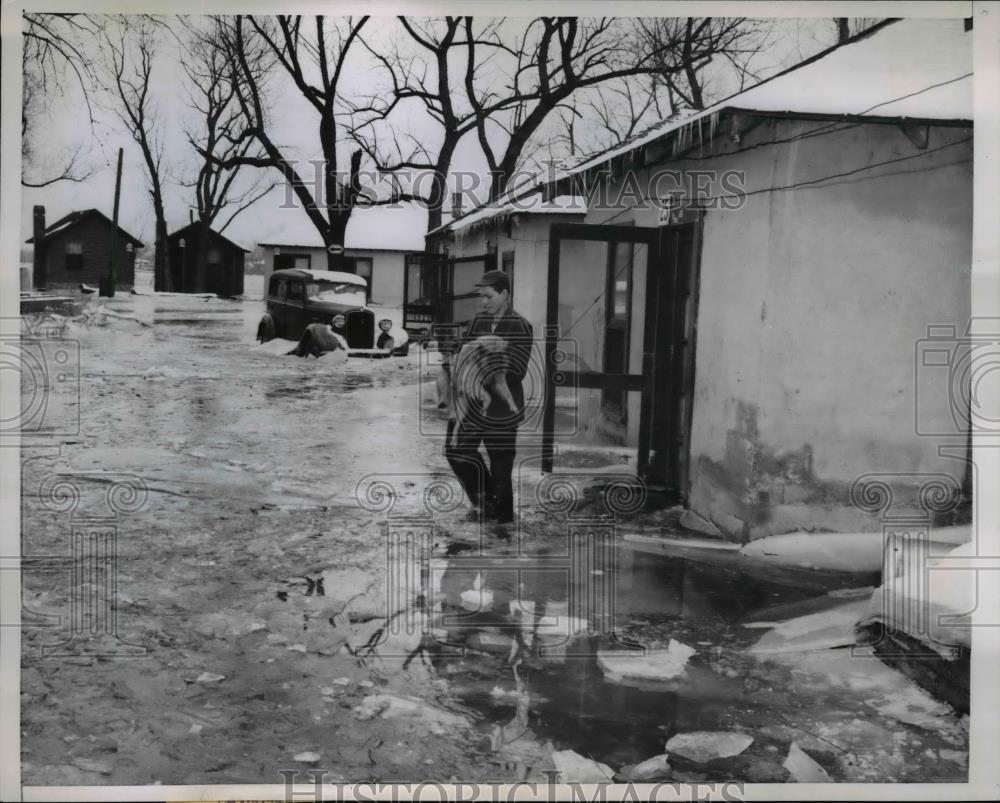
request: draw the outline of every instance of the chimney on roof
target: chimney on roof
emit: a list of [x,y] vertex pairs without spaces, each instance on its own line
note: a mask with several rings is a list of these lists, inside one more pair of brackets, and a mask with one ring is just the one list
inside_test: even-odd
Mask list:
[[452,205],[451,214],[453,218],[457,218],[461,216],[463,212],[463,192],[452,192]]
[[34,205],[33,210],[33,256],[32,279],[34,289],[45,289],[47,280],[46,271],[44,236],[46,226],[45,209],[44,205]]

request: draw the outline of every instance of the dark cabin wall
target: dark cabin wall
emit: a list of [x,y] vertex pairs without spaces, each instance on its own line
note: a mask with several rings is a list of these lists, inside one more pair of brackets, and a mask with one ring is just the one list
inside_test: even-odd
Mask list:
[[[80,222],[47,238],[45,242],[48,286],[73,286],[82,282],[96,287],[102,277],[106,276],[110,267],[111,243],[111,225],[98,218],[86,218]],[[118,255],[116,266],[116,287],[131,288],[134,283],[134,271],[135,251],[127,252],[128,239],[119,233],[117,245]],[[68,243],[79,242],[82,246],[82,266],[79,270],[66,268],[66,250]]]
[[[176,292],[193,293],[213,293],[224,296],[235,296],[243,293],[244,283],[244,252],[213,233],[209,234],[208,249],[220,249],[222,258],[221,267],[213,269],[212,265],[206,265],[206,275],[202,277],[197,276],[197,254],[200,238],[200,233],[197,227],[187,227],[174,233],[168,237],[169,260]],[[186,244],[182,250],[178,243],[182,237]]]

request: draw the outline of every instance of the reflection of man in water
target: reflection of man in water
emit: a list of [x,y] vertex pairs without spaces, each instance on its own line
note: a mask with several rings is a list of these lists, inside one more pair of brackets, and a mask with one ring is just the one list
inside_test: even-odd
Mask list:
[[[447,459],[474,507],[470,518],[508,523],[514,520],[512,477],[518,426],[523,419],[524,397],[522,383],[530,359],[532,331],[530,324],[510,306],[510,278],[500,270],[486,272],[478,285],[484,310],[469,324],[463,343],[484,335],[493,335],[504,340],[502,359],[489,367],[492,376],[482,378],[487,392],[499,372],[515,405],[512,411],[502,394],[491,393],[485,408],[473,406],[454,422],[446,450]],[[480,445],[484,446],[489,462],[488,468],[479,450]]]

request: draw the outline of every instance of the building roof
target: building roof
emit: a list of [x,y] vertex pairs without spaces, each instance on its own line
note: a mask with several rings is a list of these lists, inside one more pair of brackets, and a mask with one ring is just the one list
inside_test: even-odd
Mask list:
[[[46,227],[43,240],[47,240],[70,229],[88,219],[95,216],[106,223],[110,227],[114,225],[111,219],[98,210],[94,208],[71,212],[54,223]],[[135,248],[143,247],[143,243],[118,225],[118,231],[124,238],[132,243]],[[34,243],[34,237],[27,239],[26,243]]]
[[973,117],[972,80],[972,34],[961,19],[906,19],[886,22],[705,109],[668,118],[626,142],[574,166],[567,172],[578,173],[676,132],[687,135],[687,145],[696,144],[714,134],[714,121],[723,110],[809,117],[827,117],[945,121],[971,121]]
[[[210,227],[209,228],[210,233],[230,246],[246,253],[250,250],[245,248],[224,236]],[[167,240],[184,235],[188,230],[200,225],[197,221],[180,228],[168,235]]]
[[496,201],[482,206],[462,217],[434,229],[430,234],[435,234],[445,230],[457,232],[470,233],[484,227],[491,222],[520,214],[542,215],[557,214],[566,214],[585,215],[587,211],[586,199],[572,195],[561,195],[546,201],[538,192],[520,198],[515,194],[506,194]]
[[[428,211],[419,205],[407,203],[396,206],[382,206],[354,209],[348,222],[345,237],[345,250],[379,250],[420,252],[424,250]],[[257,242],[259,246],[274,246],[324,248],[324,244],[320,234],[303,211],[296,209],[278,209],[274,216],[275,226]]]
[[973,118],[972,79],[972,34],[961,19],[908,19],[887,21],[705,109],[680,112],[646,128],[622,144],[582,159],[577,156],[560,164],[553,173],[530,179],[507,191],[497,202],[474,210],[434,230],[436,234],[459,229],[485,209],[506,206],[515,201],[542,194],[547,186],[558,186],[559,181],[600,166],[656,142],[673,140],[672,156],[676,157],[713,139],[719,119],[724,112],[745,112],[767,115],[870,120],[874,122],[907,120],[914,121],[971,122]]

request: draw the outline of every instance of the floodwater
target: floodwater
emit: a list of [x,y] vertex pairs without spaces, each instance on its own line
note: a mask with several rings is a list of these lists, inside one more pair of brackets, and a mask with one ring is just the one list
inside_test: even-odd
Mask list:
[[[787,781],[784,759],[795,742],[837,781],[960,781],[967,777],[967,722],[876,659],[845,647],[755,653],[755,644],[793,619],[821,612],[833,622],[864,600],[866,578],[813,578],[807,585],[752,576],[721,554],[702,560],[639,551],[597,529],[584,539],[569,534],[573,512],[560,517],[522,506],[523,529],[510,541],[486,538],[458,521],[462,503],[436,520],[435,551],[421,591],[405,603],[427,614],[432,640],[406,646],[426,648],[428,662],[380,670],[353,653],[316,647],[295,606],[335,604],[387,572],[383,526],[420,512],[430,483],[451,477],[440,449],[444,415],[434,407],[429,371],[420,352],[398,360],[301,359],[285,355],[289,343],[254,343],[262,302],[140,295],[96,302],[129,319],[66,326],[81,348],[79,396],[60,408],[80,415],[57,449],[26,453],[23,474],[24,554],[66,554],[67,518],[40,505],[42,484],[54,472],[74,479],[81,489],[80,512],[99,511],[111,476],[141,476],[149,499],[119,523],[117,594],[124,637],[148,649],[143,661],[56,660],[40,656],[53,634],[26,628],[23,635],[22,723],[26,784],[281,782],[277,771],[308,750],[346,780],[524,779],[523,763],[544,768],[548,743],[619,769],[662,753],[672,735],[706,730],[748,733],[755,740],[743,754],[696,765],[672,754],[673,779]],[[470,729],[428,730],[424,723],[359,718],[357,710],[373,692],[413,696],[463,713]],[[693,651],[682,674],[656,682],[608,677],[597,655],[667,649],[672,641]],[[70,592],[57,576],[25,573],[25,607],[51,622],[68,613]],[[389,512],[360,506],[359,479],[380,474],[392,480],[395,495]],[[348,622],[354,628],[378,628],[391,612],[370,593],[369,609]],[[536,475],[519,476],[522,501]],[[224,679],[199,683],[202,672]]]
[[[750,652],[769,624],[785,619],[858,607],[868,589],[844,590],[845,578],[832,578],[829,593],[782,584],[770,584],[734,570],[692,560],[639,553],[619,544],[607,575],[553,571],[533,558],[510,560],[518,569],[482,570],[479,581],[492,592],[492,613],[463,611],[454,590],[469,587],[468,576],[489,562],[465,552],[451,559],[442,577],[447,638],[438,657],[438,669],[448,676],[464,701],[486,713],[487,721],[499,726],[511,720],[516,692],[529,696],[528,725],[537,737],[618,769],[664,752],[664,744],[673,734],[695,731],[736,731],[754,736],[754,744],[739,756],[698,765],[672,756],[674,768],[711,780],[787,781],[789,776],[781,765],[792,739],[806,745],[833,780],[960,781],[966,773],[960,749],[966,737],[960,721],[948,707],[937,703],[874,658],[846,647],[762,658]],[[609,679],[596,656],[665,648],[672,638],[695,650],[682,676],[661,681]],[[526,648],[523,620],[507,615],[512,600],[545,600],[563,616],[581,615],[597,596],[599,612],[589,617],[591,632]],[[905,722],[874,714],[891,700],[906,700],[899,708]],[[517,644],[516,660],[503,652],[506,636]],[[477,648],[460,653],[455,647],[471,642]],[[610,607],[599,602],[606,593],[615,601]],[[477,633],[487,633],[488,655]],[[942,754],[951,761],[927,761]],[[594,621],[606,623],[594,633]]]

